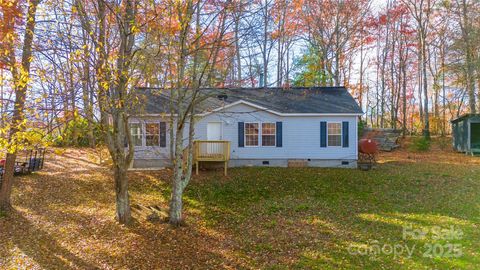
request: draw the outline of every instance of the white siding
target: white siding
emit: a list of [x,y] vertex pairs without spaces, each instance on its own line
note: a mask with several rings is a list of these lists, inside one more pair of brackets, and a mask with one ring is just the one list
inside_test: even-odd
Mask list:
[[[135,147],[134,155],[134,159],[169,159],[170,154],[169,153],[170,136],[169,135],[170,130],[169,123],[169,118],[165,117],[147,117],[143,118],[131,118],[128,123],[141,123],[143,132],[142,143],[143,146],[139,147],[139,146]],[[145,123],[157,123],[160,122],[166,122],[167,126],[166,147],[162,147],[156,146],[155,147],[149,146],[145,146]]]
[[[197,122],[195,131],[197,139],[206,139],[206,128],[208,122],[222,122],[223,135],[223,139],[231,141],[231,159],[348,159],[357,160],[357,116],[278,116],[243,104],[239,104],[225,110],[224,112],[219,112],[208,115]],[[282,122],[283,140],[283,147],[238,147],[238,122],[278,122]],[[332,147],[320,148],[320,121],[335,122],[349,121],[349,147]]]
[[[357,116],[280,116],[268,112],[262,111],[244,104],[238,104],[223,111],[210,114],[197,121],[195,129],[195,139],[207,139],[207,122],[222,122],[222,139],[231,141],[231,159],[311,159],[340,160],[357,160]],[[282,139],[283,143],[283,147],[238,147],[238,122],[282,122],[282,128],[283,134]],[[349,121],[349,147],[332,147],[320,148],[320,121],[333,122],[338,122]],[[168,117],[159,118],[149,117],[150,118],[133,119],[129,122],[138,122],[163,121],[167,122],[167,148],[153,147],[136,147],[135,152],[135,159],[169,159],[170,132],[169,132]]]

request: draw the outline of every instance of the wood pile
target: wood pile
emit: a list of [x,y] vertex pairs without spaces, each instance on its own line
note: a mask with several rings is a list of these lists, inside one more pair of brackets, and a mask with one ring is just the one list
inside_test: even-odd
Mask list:
[[365,129],[362,138],[375,140],[377,143],[380,151],[385,151],[390,152],[401,146],[398,143],[398,142],[402,132],[401,130],[389,129]]

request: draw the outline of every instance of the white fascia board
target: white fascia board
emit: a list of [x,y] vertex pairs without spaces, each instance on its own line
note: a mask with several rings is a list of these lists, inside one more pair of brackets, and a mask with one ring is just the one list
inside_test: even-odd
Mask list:
[[198,114],[200,116],[204,116],[226,109],[235,106],[239,104],[244,104],[253,107],[262,111],[268,112],[279,116],[360,116],[364,114],[362,113],[283,113],[266,108],[262,106],[243,100],[239,100],[239,101],[234,102],[225,106],[217,108],[209,112]]

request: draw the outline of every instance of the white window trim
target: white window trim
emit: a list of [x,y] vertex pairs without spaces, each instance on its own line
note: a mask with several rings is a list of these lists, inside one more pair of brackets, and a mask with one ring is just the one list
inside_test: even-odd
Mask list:
[[[254,148],[262,146],[261,145],[261,123],[259,122],[244,122],[244,147]],[[258,136],[257,134],[258,145],[247,145],[247,141],[246,136],[247,136],[246,129],[246,124],[257,124],[258,126]]]
[[[276,147],[277,143],[277,139],[276,132],[277,134],[276,126],[276,122],[262,122],[261,125],[266,124],[273,124],[274,126],[275,131],[273,135],[275,139],[274,144],[275,145],[268,146],[264,146],[263,143],[263,126],[261,126],[261,131],[259,132],[260,134],[260,138],[259,143],[261,141],[261,148],[262,147]],[[271,135],[266,135],[269,136],[273,136]]]
[[128,128],[129,127],[128,131],[130,134],[128,135],[132,136],[131,132],[130,125],[135,124],[141,125],[140,126],[140,143],[141,141],[140,145],[135,145],[132,147],[139,149],[143,147],[144,145],[144,139],[145,135],[144,130],[144,126],[142,122],[138,121],[131,121],[133,122],[129,122]]
[[[327,135],[326,140],[327,142],[327,147],[338,148],[342,148],[343,146],[343,129],[342,122],[333,121],[331,122],[327,122],[327,128],[326,126],[327,132],[326,131]],[[329,145],[329,141],[328,139],[329,135],[329,131],[328,124],[331,124],[329,123],[336,124],[340,124],[340,144],[338,147],[337,145],[333,146]]]
[[[244,122],[244,147],[254,148],[258,147],[262,147],[269,148],[276,147],[277,143],[277,139],[276,132],[277,134],[276,126],[276,122]],[[264,146],[263,143],[262,137],[263,133],[263,129],[262,124],[265,124],[274,124],[275,128],[275,131],[273,135],[275,138],[275,144],[271,146]],[[247,141],[246,136],[247,136],[246,129],[246,124],[257,124],[259,132],[258,133],[258,145],[247,145]]]

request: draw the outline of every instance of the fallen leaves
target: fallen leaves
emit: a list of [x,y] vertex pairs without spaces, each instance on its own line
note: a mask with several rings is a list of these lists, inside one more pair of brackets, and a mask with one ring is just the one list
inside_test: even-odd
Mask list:
[[452,265],[444,261],[427,260],[421,257],[393,259],[387,256],[376,257],[374,262],[367,257],[349,255],[347,251],[348,243],[367,244],[372,239],[401,240],[401,225],[410,222],[427,225],[459,225],[465,233],[464,248],[466,268],[478,262],[480,254],[477,211],[480,195],[479,170],[480,159],[434,148],[430,153],[410,153],[404,150],[380,154],[378,168],[368,172],[347,169],[303,168],[240,168],[231,170],[229,177],[223,177],[221,172],[204,171],[192,181],[185,194],[186,226],[175,229],[163,222],[156,222],[156,216],[161,219],[167,215],[171,170],[129,172],[131,201],[135,220],[129,227],[118,225],[114,219],[115,211],[113,181],[109,169],[99,165],[91,157],[96,153],[87,149],[67,149],[50,152],[44,171],[16,178],[13,200],[16,210],[8,216],[0,217],[0,269],[261,269],[268,268],[291,269],[354,268],[437,267],[444,268]]

